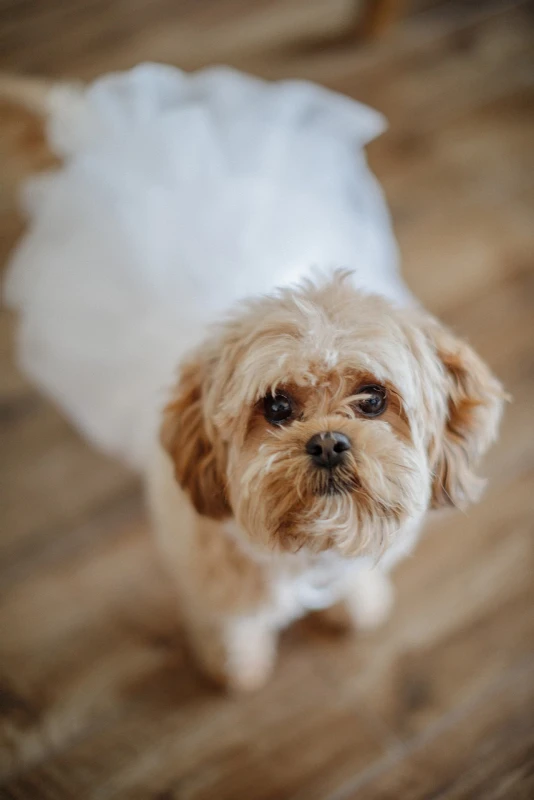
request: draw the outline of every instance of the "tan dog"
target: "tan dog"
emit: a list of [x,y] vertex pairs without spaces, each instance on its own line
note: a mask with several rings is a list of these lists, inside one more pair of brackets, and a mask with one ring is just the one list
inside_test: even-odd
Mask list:
[[155,526],[180,591],[188,625],[198,655],[208,672],[240,689],[261,685],[272,668],[278,631],[308,610],[343,603],[353,624],[368,627],[382,622],[391,606],[391,590],[387,575],[392,566],[414,546],[426,510],[449,504],[463,505],[477,497],[481,485],[473,469],[495,436],[503,402],[500,386],[474,352],[424,313],[395,309],[385,300],[360,294],[341,273],[323,285],[310,285],[250,303],[213,334],[182,368],[174,398],[165,411],[161,440],[166,453],[158,455],[150,477]]

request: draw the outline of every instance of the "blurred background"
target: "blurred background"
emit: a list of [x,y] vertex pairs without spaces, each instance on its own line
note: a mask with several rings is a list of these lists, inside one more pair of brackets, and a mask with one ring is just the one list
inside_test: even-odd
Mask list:
[[[425,305],[473,343],[513,396],[499,441],[484,465],[491,482],[482,503],[467,513],[435,516],[414,556],[397,571],[398,606],[384,630],[348,639],[326,635],[305,622],[286,633],[274,679],[260,693],[239,699],[213,691],[191,666],[180,632],[179,615],[149,538],[139,484],[125,469],[91,450],[55,409],[25,382],[12,360],[14,321],[7,309],[0,312],[0,750],[1,798],[131,798],[243,800],[389,798],[530,798],[534,796],[534,357],[534,9],[530,2],[420,0],[69,0],[3,0],[0,6],[0,70],[55,79],[88,79],[147,60],[168,62],[189,70],[222,62],[267,78],[308,78],[367,103],[387,114],[391,129],[369,147],[369,159],[387,194],[400,244],[406,280]],[[3,263],[23,228],[15,196],[24,176],[51,164],[38,119],[0,100],[0,259]]]

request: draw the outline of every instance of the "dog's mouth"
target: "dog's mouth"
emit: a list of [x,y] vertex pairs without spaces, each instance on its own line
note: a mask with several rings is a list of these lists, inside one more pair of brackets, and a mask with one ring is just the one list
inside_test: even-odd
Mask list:
[[314,496],[327,496],[346,495],[351,494],[354,490],[358,488],[359,482],[354,475],[340,474],[333,472],[327,472],[325,471],[316,477],[316,483],[314,487]]

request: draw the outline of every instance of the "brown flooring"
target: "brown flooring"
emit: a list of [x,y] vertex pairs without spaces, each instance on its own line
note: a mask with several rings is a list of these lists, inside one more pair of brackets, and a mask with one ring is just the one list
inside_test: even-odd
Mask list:
[[[398,606],[384,631],[351,639],[330,637],[301,625],[284,637],[280,662],[270,686],[255,695],[236,699],[216,693],[196,674],[185,652],[170,595],[148,535],[138,484],[125,470],[91,451],[50,404],[36,394],[12,364],[13,319],[5,310],[0,313],[0,426],[2,535],[0,539],[0,764],[3,798],[211,800],[293,800],[534,798],[534,401],[534,45],[532,8],[521,2],[422,2],[379,44],[360,47],[344,33],[352,4],[339,0],[109,0],[4,0],[0,12],[0,68],[35,74],[88,77],[144,59],[166,60],[190,68],[221,60],[269,77],[300,76],[317,80],[375,105],[390,117],[391,131],[371,147],[370,158],[391,203],[408,281],[428,307],[472,340],[515,398],[506,415],[502,437],[485,464],[491,483],[482,503],[467,514],[436,516],[417,552],[397,573]],[[4,105],[0,109],[0,214],[1,258],[6,255],[22,225],[14,206],[14,189],[23,173],[45,162],[38,131],[30,118]]]

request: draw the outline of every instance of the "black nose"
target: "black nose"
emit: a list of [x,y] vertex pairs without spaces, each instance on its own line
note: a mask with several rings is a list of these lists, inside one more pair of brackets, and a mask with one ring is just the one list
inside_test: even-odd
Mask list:
[[344,453],[349,450],[351,446],[350,441],[347,436],[342,433],[329,431],[316,434],[310,438],[306,445],[306,451],[311,457],[314,463],[318,466],[325,468],[332,468],[340,464],[344,458]]

